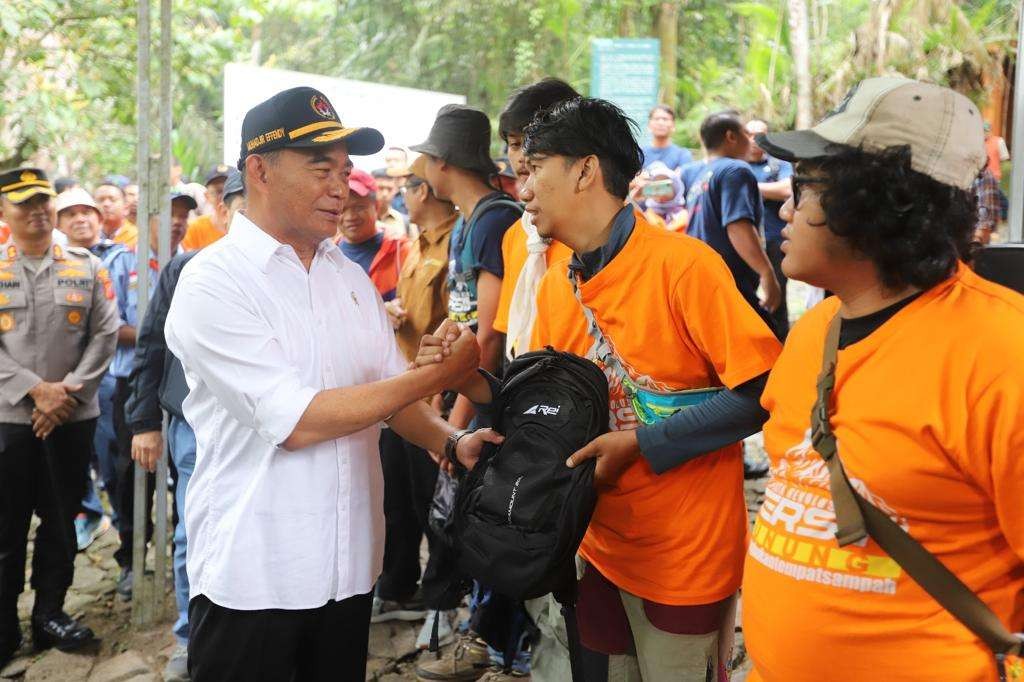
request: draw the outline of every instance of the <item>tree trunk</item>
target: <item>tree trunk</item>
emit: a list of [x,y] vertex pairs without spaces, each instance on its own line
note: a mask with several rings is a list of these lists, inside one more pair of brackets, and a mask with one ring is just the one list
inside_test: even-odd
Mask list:
[[618,33],[619,37],[633,37],[635,34],[635,24],[634,9],[631,2],[623,3],[620,7],[618,21]]
[[797,107],[796,124],[797,128],[808,128],[813,124],[812,111],[812,93],[809,54],[809,42],[807,8],[805,0],[788,0],[788,10],[790,33],[790,45],[797,88]]
[[677,101],[677,74],[678,24],[679,2],[662,2],[657,6],[655,20],[656,34],[660,41],[660,85],[659,100],[675,109]]

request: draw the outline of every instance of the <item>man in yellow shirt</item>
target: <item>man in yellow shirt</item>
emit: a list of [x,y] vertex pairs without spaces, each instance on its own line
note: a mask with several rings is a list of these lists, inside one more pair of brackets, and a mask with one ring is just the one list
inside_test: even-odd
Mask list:
[[219,210],[222,203],[225,184],[230,174],[238,172],[226,165],[222,164],[212,168],[207,175],[205,184],[207,204],[211,211],[209,214],[199,216],[190,222],[185,236],[181,244],[182,248],[188,251],[198,250],[217,241],[226,234],[228,225],[222,221],[227,212]]

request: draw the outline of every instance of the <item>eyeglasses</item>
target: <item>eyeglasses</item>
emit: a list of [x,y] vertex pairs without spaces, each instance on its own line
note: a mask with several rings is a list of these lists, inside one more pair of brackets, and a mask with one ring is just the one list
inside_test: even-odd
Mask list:
[[406,181],[408,182],[402,187],[400,189],[401,194],[404,195],[411,191],[416,190],[420,185],[426,184],[425,181],[414,182],[410,182]]
[[804,176],[794,175],[791,178],[793,205],[794,209],[799,206],[801,198],[802,188],[807,185],[821,185],[826,183],[825,179],[821,177]]

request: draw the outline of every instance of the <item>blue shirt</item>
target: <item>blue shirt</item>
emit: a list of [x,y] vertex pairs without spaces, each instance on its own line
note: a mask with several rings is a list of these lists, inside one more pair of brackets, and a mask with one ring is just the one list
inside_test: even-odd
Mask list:
[[[124,250],[111,257],[108,269],[114,287],[121,324],[138,328],[138,287],[137,255],[134,250]],[[134,359],[135,347],[118,345],[109,371],[112,376],[119,378],[127,378],[131,371]],[[151,293],[155,290],[159,276],[159,270],[151,266],[155,261],[151,259],[149,284]]]
[[373,237],[363,242],[356,244],[349,243],[343,240],[338,243],[344,255],[351,260],[356,263],[363,269],[365,273],[369,274],[371,266],[383,242],[384,236],[383,232],[379,232]]
[[110,261],[117,257],[118,253],[128,251],[124,245],[103,237],[99,242],[88,248],[91,253],[101,260],[102,265],[109,270],[110,266]]
[[703,241],[713,248],[722,256],[733,275],[739,290],[751,304],[757,306],[756,290],[760,279],[756,272],[742,259],[729,240],[726,228],[730,223],[746,219],[759,227],[763,218],[763,207],[755,175],[746,161],[722,157],[709,162],[687,193],[687,207],[690,212],[690,220],[687,234]]
[[704,161],[696,160],[684,165],[680,170],[680,178],[683,184],[684,190],[684,198],[689,191],[696,182],[698,178],[707,165]]
[[464,213],[457,219],[450,239],[448,280],[449,290],[448,312],[450,319],[470,325],[475,331],[478,319],[477,280],[480,270],[486,271],[501,279],[504,273],[501,247],[504,234],[508,228],[521,218],[522,210],[511,197],[503,193],[495,192],[484,197],[478,202],[467,224]]
[[[790,178],[794,172],[791,163],[766,155],[762,161],[749,163],[758,183],[771,183]],[[784,202],[764,199],[764,233],[766,241],[772,241],[781,240],[781,231],[786,222],[779,217],[779,212]]]
[[651,145],[644,146],[642,150],[644,155],[643,164],[644,168],[655,162],[660,161],[674,171],[678,171],[683,166],[693,161],[691,152],[674,144],[670,144],[666,147],[655,147]]

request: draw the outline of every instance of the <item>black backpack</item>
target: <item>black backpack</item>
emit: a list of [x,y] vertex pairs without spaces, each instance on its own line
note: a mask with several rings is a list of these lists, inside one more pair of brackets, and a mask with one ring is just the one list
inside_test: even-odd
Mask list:
[[[470,472],[460,467],[458,480],[440,474],[428,520],[439,542],[437,573],[448,577],[423,596],[432,609],[454,609],[469,590],[471,577],[493,590],[489,605],[476,611],[471,628],[493,647],[503,652],[508,665],[516,650],[518,629],[509,626],[517,615],[525,614],[520,601],[553,593],[561,605],[566,624],[574,680],[582,680],[582,656],[575,616],[576,582],[575,555],[588,526],[596,501],[593,460],[569,470],[564,461],[574,452],[608,430],[609,400],[607,378],[595,364],[571,353],[558,352],[550,348],[518,356],[507,366],[502,383],[496,381],[490,411],[494,429],[506,437],[500,446],[487,445],[478,463]],[[438,621],[435,617],[429,650],[438,651]]]
[[459,481],[452,525],[460,572],[513,599],[526,600],[553,593],[562,604],[575,601],[575,556],[589,523],[597,499],[593,483],[594,461],[570,470],[564,463],[571,454],[608,430],[609,400],[607,378],[594,363],[572,354],[549,348],[517,357],[509,366],[490,406],[494,429],[506,437],[502,445],[486,449],[477,465]]

